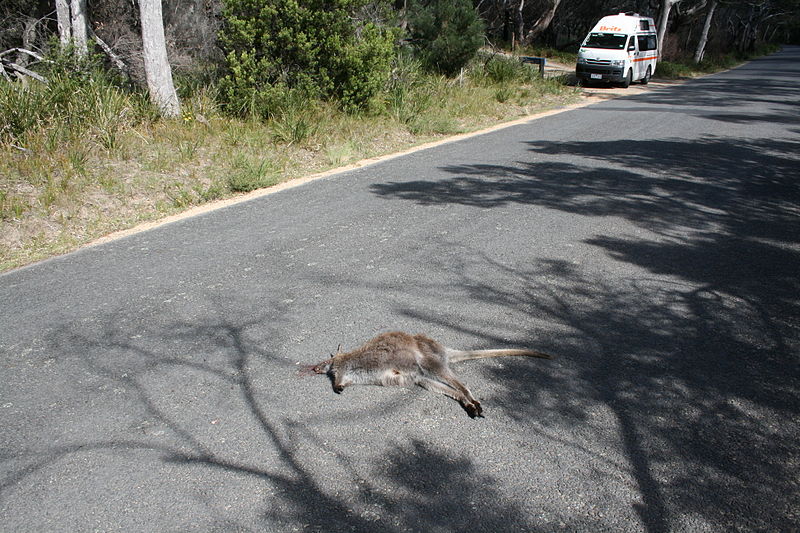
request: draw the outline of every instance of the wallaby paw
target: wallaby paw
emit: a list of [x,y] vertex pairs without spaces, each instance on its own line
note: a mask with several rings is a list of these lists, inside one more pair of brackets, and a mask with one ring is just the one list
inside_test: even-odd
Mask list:
[[333,389],[335,393],[340,394],[343,392],[344,388],[343,386],[333,386]]
[[464,403],[463,406],[466,411],[471,418],[482,417],[482,408],[479,402],[475,401],[474,403]]

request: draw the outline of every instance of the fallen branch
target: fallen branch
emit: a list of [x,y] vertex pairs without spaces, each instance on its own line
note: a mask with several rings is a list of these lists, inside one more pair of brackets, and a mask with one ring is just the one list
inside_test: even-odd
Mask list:
[[3,71],[6,77],[8,77],[7,70],[15,71],[16,73],[24,75],[36,80],[42,83],[47,84],[48,80],[44,77],[22,66],[12,62],[5,60],[1,60],[2,62]]
[[23,53],[27,54],[31,56],[39,61],[45,61],[45,59],[39,54],[29,50],[22,48],[11,48],[0,53],[0,57],[1,57],[7,54],[14,53]]
[[101,39],[90,26],[89,29],[90,35],[103,50],[118,70],[126,76],[128,76],[127,67],[118,55],[114,53],[110,46]]

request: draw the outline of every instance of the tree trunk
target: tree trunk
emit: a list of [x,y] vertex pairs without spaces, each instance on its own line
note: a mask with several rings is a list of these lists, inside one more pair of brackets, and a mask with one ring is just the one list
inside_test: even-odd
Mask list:
[[529,44],[549,27],[553,19],[557,9],[561,2],[561,0],[550,0],[550,6],[536,21],[524,37],[524,40],[521,36],[522,43]]
[[55,0],[59,38],[62,48],[66,47],[70,44],[72,36],[71,29],[70,10],[68,0]]
[[699,64],[703,57],[711,25],[712,20],[717,4],[717,0],[712,0],[707,11],[701,36],[698,43],[694,57],[694,63]]
[[658,50],[659,60],[661,58],[664,47],[664,42],[669,19],[670,12],[673,6],[682,0],[661,0],[661,10],[658,27]]
[[161,0],[139,0],[141,22],[144,66],[150,97],[153,102],[159,109],[162,115],[166,117],[174,117],[180,114],[180,106],[174,86],[170,67],[167,56],[163,24]]
[[71,12],[71,23],[72,41],[74,45],[76,53],[79,57],[85,57],[88,53],[87,27],[86,14],[86,0],[71,0],[70,8]]
[[521,44],[524,34],[524,23],[523,12],[525,0],[520,0],[515,13],[516,31],[516,37],[515,41],[519,42]]
[[[28,16],[25,21],[22,39],[22,49],[27,50],[25,51],[32,49],[36,35],[36,31],[37,19]],[[17,63],[23,67],[26,67],[30,56],[22,51],[18,51],[17,56]]]

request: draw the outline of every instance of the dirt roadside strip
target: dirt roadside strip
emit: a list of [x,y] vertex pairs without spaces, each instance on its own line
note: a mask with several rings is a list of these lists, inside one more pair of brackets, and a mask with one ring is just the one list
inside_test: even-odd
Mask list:
[[[140,224],[134,227],[109,234],[77,248],[81,249],[95,246],[171,223],[275,193],[334,175],[386,161],[420,151],[510,127],[586,106],[621,96],[640,94],[661,87],[682,83],[682,81],[652,81],[647,85],[635,84],[626,89],[614,87],[580,88],[583,94],[579,102],[558,108],[530,115],[468,133],[454,135],[446,138],[421,144],[405,150],[386,155],[361,160],[351,164],[287,181],[270,187],[253,191],[236,197],[210,202],[161,219]],[[568,74],[567,67],[556,63],[551,63],[546,67],[545,76]]]

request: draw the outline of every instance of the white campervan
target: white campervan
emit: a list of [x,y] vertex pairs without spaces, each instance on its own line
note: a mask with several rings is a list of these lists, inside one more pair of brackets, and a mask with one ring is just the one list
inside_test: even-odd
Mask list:
[[655,71],[658,56],[656,29],[652,18],[642,17],[635,13],[621,13],[617,15],[603,17],[594,27],[582,43],[578,54],[576,73],[578,79],[586,83],[597,82],[618,83],[627,88],[631,82],[639,80],[645,85]]

